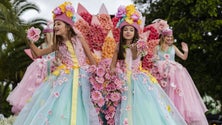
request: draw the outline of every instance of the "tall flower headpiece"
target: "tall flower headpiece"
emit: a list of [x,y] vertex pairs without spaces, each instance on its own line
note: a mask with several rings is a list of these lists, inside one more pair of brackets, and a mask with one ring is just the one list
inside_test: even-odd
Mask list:
[[56,20],[60,20],[65,22],[72,26],[73,26],[76,18],[75,19],[74,12],[75,12],[74,7],[73,7],[71,2],[64,2],[64,3],[57,7],[52,11],[53,15],[53,19]]
[[135,5],[131,4],[129,5],[125,7],[126,6],[121,6],[118,8],[118,12],[116,13],[115,17],[119,18],[119,22],[117,23],[117,27],[121,28],[126,25],[130,25],[134,26],[139,32],[140,26],[139,26],[142,22],[142,16],[140,12],[136,9]]

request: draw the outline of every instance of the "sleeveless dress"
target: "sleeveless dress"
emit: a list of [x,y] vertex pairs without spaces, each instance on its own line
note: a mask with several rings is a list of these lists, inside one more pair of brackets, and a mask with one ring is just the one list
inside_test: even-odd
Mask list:
[[126,57],[125,62],[119,62],[122,67],[126,66],[124,73],[120,74],[121,79],[123,79],[125,83],[124,87],[124,91],[122,94],[122,98],[121,103],[115,117],[115,125],[186,125],[186,123],[171,101],[159,85],[154,77],[148,72],[142,69],[141,67],[140,56],[136,60],[132,60],[132,54],[130,49],[126,49]]
[[88,78],[88,72],[86,72],[88,65],[86,62],[86,57],[80,41],[76,38],[72,38],[71,42],[67,41],[62,43],[59,47],[58,53],[63,56],[60,57],[62,63],[56,69],[40,86],[35,92],[32,98],[28,104],[24,107],[16,119],[14,125],[99,125],[99,120],[93,105],[90,99],[90,90],[89,86],[90,86]]
[[157,48],[157,60],[154,64],[156,68],[156,70],[153,75],[156,76],[161,86],[166,93],[171,99],[174,103],[178,110],[184,118],[189,125],[208,125],[208,123],[205,114],[204,114],[207,110],[197,89],[191,77],[186,69],[180,64],[175,61],[175,50],[173,46],[170,46],[168,50],[165,52],[161,50],[159,46]]
[[35,59],[27,68],[25,73],[22,79],[13,90],[9,95],[7,98],[7,100],[12,107],[11,111],[15,114],[18,114],[24,106],[32,96],[34,92],[39,86],[42,81],[50,74],[55,67],[53,63],[52,63],[55,58],[55,54],[54,52],[39,58]]

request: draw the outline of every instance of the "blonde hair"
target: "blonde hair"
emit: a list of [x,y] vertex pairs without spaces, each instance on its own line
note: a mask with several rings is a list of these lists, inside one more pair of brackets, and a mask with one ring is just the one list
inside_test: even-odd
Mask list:
[[[167,36],[165,35],[161,35],[160,38],[159,45],[161,50],[164,51],[163,48],[164,38]],[[172,39],[174,42],[174,37],[172,35]]]

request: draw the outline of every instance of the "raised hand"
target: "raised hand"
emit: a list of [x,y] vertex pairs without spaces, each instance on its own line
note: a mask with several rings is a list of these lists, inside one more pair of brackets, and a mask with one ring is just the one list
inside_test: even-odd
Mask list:
[[181,42],[182,49],[184,52],[188,52],[188,47],[187,43],[183,42]]

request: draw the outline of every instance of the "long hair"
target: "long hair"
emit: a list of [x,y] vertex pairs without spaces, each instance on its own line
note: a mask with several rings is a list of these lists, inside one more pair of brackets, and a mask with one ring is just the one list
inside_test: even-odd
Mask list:
[[[125,50],[124,45],[126,45],[126,40],[123,36],[123,30],[125,26],[124,25],[121,29],[120,33],[119,46],[118,54],[117,59],[120,60],[124,60],[125,59],[125,55],[124,57]],[[139,37],[139,35],[137,30],[134,26],[134,31],[135,31],[132,43],[136,43],[138,41]]]
[[[58,46],[63,42],[63,37],[61,36],[55,35],[55,32],[53,32],[53,41],[54,49],[57,50],[58,50]],[[68,32],[68,39],[71,40],[71,38],[76,36],[77,35],[73,29],[70,25],[64,22],[65,23],[65,27],[71,32]]]

